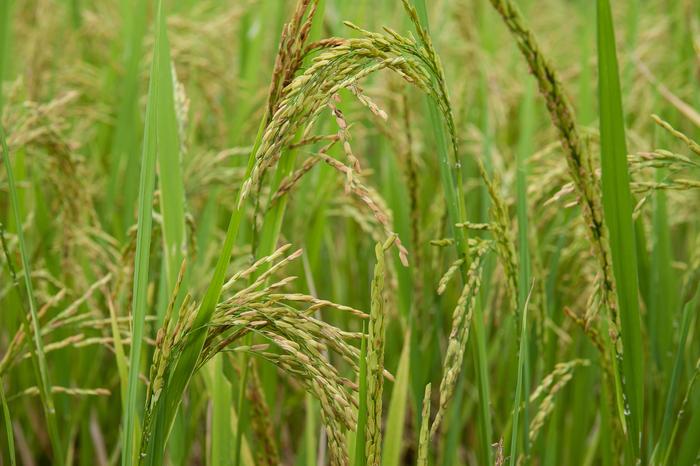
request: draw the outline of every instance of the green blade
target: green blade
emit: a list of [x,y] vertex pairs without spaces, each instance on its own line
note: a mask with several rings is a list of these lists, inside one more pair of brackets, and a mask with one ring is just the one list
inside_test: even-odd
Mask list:
[[175,105],[175,91],[164,11],[159,19],[157,45],[153,55],[158,60],[157,74],[152,76],[158,89],[155,98],[157,108],[156,129],[159,185],[160,191],[160,200],[163,225],[164,258],[166,266],[168,293],[174,288],[186,244],[185,229],[185,197],[181,163],[180,143]]
[[382,466],[397,466],[402,463],[400,462],[404,433],[405,420],[407,409],[410,363],[409,357],[410,353],[410,331],[406,333],[393,388],[387,417],[384,440],[382,460]]
[[[520,418],[521,402],[526,406],[528,396],[527,392],[523,395],[523,389],[525,378],[525,372],[528,366],[527,362],[528,356],[527,302],[523,302],[521,322],[520,342],[518,356],[518,362],[517,377],[515,397],[513,405],[513,413],[510,451],[509,455],[510,457],[509,466],[515,466],[518,462],[518,441],[520,429]],[[523,443],[527,442],[527,429],[523,427]]]
[[622,369],[623,391],[625,399],[624,416],[627,427],[628,444],[631,448],[635,458],[639,458],[641,439],[641,421],[643,417],[643,392],[644,382],[640,314],[638,299],[638,284],[635,236],[632,219],[632,197],[630,192],[625,129],[611,8],[608,0],[598,0],[597,7],[600,123],[602,187],[604,213],[610,236],[609,240],[612,257],[623,346],[622,355]]
[[142,345],[147,309],[148,278],[152,224],[152,209],[156,162],[159,149],[159,128],[160,101],[159,93],[163,92],[159,78],[162,72],[162,67],[170,64],[161,62],[165,56],[160,50],[168,44],[163,42],[165,22],[162,1],[158,0],[158,16],[146,112],[139,191],[136,250],[134,268],[132,308],[132,344],[129,357],[130,362],[127,391],[127,398],[123,403],[123,431],[122,466],[128,466],[136,463],[136,456],[138,449],[135,444],[139,413],[139,375]]
[[11,417],[5,394],[4,381],[0,377],[0,400],[2,407],[4,421],[6,432],[8,447],[10,466],[16,466],[16,459],[13,430]]

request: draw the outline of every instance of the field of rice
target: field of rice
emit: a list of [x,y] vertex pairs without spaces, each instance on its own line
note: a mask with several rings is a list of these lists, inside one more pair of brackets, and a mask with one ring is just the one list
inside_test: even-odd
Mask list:
[[700,0],[0,0],[0,466],[222,466],[697,465],[700,459],[700,216]]

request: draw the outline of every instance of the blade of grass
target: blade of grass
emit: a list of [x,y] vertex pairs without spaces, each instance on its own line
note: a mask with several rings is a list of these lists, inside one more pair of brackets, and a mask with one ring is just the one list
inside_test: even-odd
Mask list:
[[2,406],[4,421],[6,432],[10,465],[12,466],[16,466],[16,459],[13,429],[10,413],[5,394],[4,381],[0,376],[0,399]]
[[139,0],[121,0],[121,12],[124,19],[123,30],[123,59],[124,75],[115,81],[120,85],[116,124],[112,138],[112,144],[110,152],[110,176],[107,189],[107,201],[105,205],[116,225],[116,232],[120,236],[133,221],[134,195],[136,191],[135,181],[138,177],[138,160],[134,155],[138,153],[138,132],[137,128],[139,119],[138,102],[139,78],[139,66],[142,55],[143,39],[146,31],[148,2]]
[[597,6],[600,125],[601,148],[602,194],[605,220],[609,230],[614,275],[616,282],[623,348],[622,365],[625,419],[627,426],[628,445],[635,458],[639,459],[641,440],[641,424],[644,400],[643,354],[638,293],[637,260],[635,246],[635,237],[632,219],[632,197],[630,192],[624,117],[623,113],[613,23],[609,0],[598,0]]
[[164,15],[162,1],[158,0],[158,15],[149,86],[139,188],[137,235],[134,269],[132,306],[132,344],[130,349],[127,399],[123,401],[122,466],[137,464],[136,432],[139,421],[139,377],[142,345],[147,307],[148,279],[152,223],[152,209],[156,162],[160,145],[160,139],[168,136],[159,133],[160,92],[164,92],[158,79],[161,74],[161,67],[169,64],[161,61],[168,56],[161,52],[161,48],[167,45],[163,43],[164,31]]
[[2,84],[7,70],[8,62],[10,56],[9,51],[10,31],[10,18],[12,10],[13,0],[5,0],[0,5],[0,111],[2,110],[4,101],[4,96],[2,92]]
[[[528,237],[527,180],[527,160],[533,149],[534,119],[534,83],[528,79],[523,98],[520,116],[520,135],[516,158],[516,180],[517,202],[516,208],[518,224],[518,246],[519,258],[518,265],[519,269],[518,290],[518,315],[524,315],[524,310],[528,297],[528,286],[531,282],[531,270]],[[529,416],[528,405],[526,401],[524,408],[522,427],[523,431],[522,436],[524,454],[527,460],[529,453]],[[525,354],[523,381],[523,388],[526,399],[530,391],[530,382],[529,357]]]
[[608,401],[611,396],[609,392],[614,388],[606,383],[601,383],[601,393],[599,397],[600,409],[600,441],[601,445],[600,450],[600,464],[603,466],[613,466],[616,462],[614,443],[614,414],[612,411],[612,407]]
[[80,0],[70,0],[70,14],[72,27],[75,29],[79,29],[82,23],[81,2]]
[[[527,391],[523,397],[525,381],[525,373],[528,368],[528,344],[527,313],[529,293],[523,303],[520,326],[521,327],[518,357],[518,365],[515,398],[513,404],[513,413],[510,451],[509,455],[510,459],[509,462],[510,466],[515,466],[518,462],[518,445],[519,433],[521,429],[520,419],[521,401],[524,408],[527,404]],[[522,425],[523,443],[527,442],[525,437],[527,434],[527,427]]]
[[[242,442],[241,451],[241,464],[244,466],[255,466],[255,462],[253,453],[249,444],[246,438],[243,438]],[[238,423],[238,417],[234,406],[230,405],[231,431],[237,427]]]
[[681,444],[677,454],[678,460],[675,464],[679,466],[694,466],[697,462],[697,457],[700,450],[700,444],[698,444],[697,439],[700,434],[700,416],[693,415],[686,431],[684,442]]
[[215,356],[210,364],[210,370],[212,377],[212,406],[213,412],[212,416],[211,455],[211,466],[226,466],[230,464],[231,454],[231,423],[230,408],[232,401],[231,387],[228,381],[223,375],[223,366],[226,362],[224,358],[225,354],[219,354]]
[[[23,271],[23,275],[29,309],[29,322],[24,309],[20,310],[24,323],[26,334],[32,336],[32,360],[43,409],[46,419],[50,441],[53,451],[53,461],[55,465],[60,466],[64,464],[63,452],[58,431],[55,408],[52,394],[51,385],[38,315],[36,299],[31,278],[31,272],[28,249],[24,238],[23,225],[19,208],[18,195],[13,173],[12,165],[9,156],[9,150],[5,135],[4,128],[0,124],[0,141],[2,146],[3,160],[6,171],[11,208],[14,214],[14,220],[17,227],[17,234]],[[7,259],[8,265],[11,269],[11,275],[16,276],[8,255]]]
[[397,466],[402,463],[400,462],[403,443],[405,420],[408,403],[408,398],[410,362],[409,361],[411,337],[410,339],[410,330],[405,333],[403,348],[401,352],[387,417],[384,439],[382,461],[382,466]]
[[[163,219],[163,246],[168,288],[165,296],[169,296],[175,285],[183,257],[183,252],[186,245],[185,218],[185,196],[183,184],[179,135],[175,104],[174,81],[167,32],[165,12],[161,12],[157,29],[159,45],[155,50],[158,62],[157,75],[152,76],[158,90],[156,94],[157,116],[156,122],[158,173],[161,211]],[[186,277],[181,288],[187,289]]]
[[[234,435],[233,450],[233,466],[239,466],[241,459],[241,448],[244,435],[244,428],[249,422],[245,394],[248,384],[248,374],[251,369],[251,362],[246,354],[240,359],[242,367],[242,374],[240,378],[238,395],[237,397],[236,410],[238,414],[238,420]],[[244,340],[246,344],[252,344],[252,339],[248,337]]]
[[317,410],[315,405],[313,396],[308,393],[305,397],[305,402],[306,416],[304,434],[304,463],[299,463],[308,466],[317,466],[318,429],[317,424]]
[[672,444],[672,425],[674,417],[673,412],[674,403],[678,394],[680,378],[683,369],[684,361],[684,353],[692,315],[696,311],[698,294],[696,291],[695,297],[684,305],[678,343],[678,347],[672,373],[668,385],[666,397],[664,413],[659,439],[651,456],[651,464],[667,464]]
[[[651,276],[653,292],[649,311],[649,332],[658,367],[667,378],[669,374],[670,360],[668,355],[672,353],[673,333],[672,323],[676,318],[676,311],[679,307],[677,298],[679,290],[675,286],[675,272],[672,267],[673,256],[672,252],[671,233],[668,220],[667,193],[660,189],[655,195],[653,218],[653,242]],[[657,173],[657,180],[661,183],[667,174],[667,170],[659,169]]]
[[[175,70],[171,60],[167,31],[167,15],[164,11],[162,17],[158,19],[164,23],[157,29],[162,45],[159,49],[159,75],[155,77],[159,85],[158,100],[159,113],[158,118],[158,161],[157,161],[163,234],[163,266],[165,278],[162,297],[169,296],[176,285],[179,269],[185,256],[188,242],[186,235],[185,214],[186,199],[183,181],[181,143],[180,138],[186,135],[180,135],[176,103],[176,81]],[[173,437],[173,441],[169,443],[170,458],[174,465],[181,464],[176,461],[178,456],[175,451],[183,442],[184,438]],[[157,307],[158,322],[162,322],[167,299],[163,299],[163,304]],[[187,290],[189,282],[189,274],[186,269],[181,285],[181,290]],[[225,425],[225,422],[218,422],[213,425],[217,430]],[[225,386],[225,380],[217,380],[215,387]],[[219,414],[228,412],[228,409],[218,409],[214,411]],[[224,432],[215,432],[217,438],[228,435]],[[181,430],[174,429],[173,434],[185,435]],[[224,379],[222,373],[215,376]],[[182,297],[179,297],[177,303],[181,302]]]

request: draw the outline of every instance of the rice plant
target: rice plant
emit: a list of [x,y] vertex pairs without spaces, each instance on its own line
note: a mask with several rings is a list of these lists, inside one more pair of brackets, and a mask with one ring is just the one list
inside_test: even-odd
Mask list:
[[379,0],[95,1],[0,1],[0,266],[0,465],[295,466],[642,464],[691,466],[700,455],[700,358],[699,329],[700,229],[693,207],[700,191],[700,8],[692,1]]

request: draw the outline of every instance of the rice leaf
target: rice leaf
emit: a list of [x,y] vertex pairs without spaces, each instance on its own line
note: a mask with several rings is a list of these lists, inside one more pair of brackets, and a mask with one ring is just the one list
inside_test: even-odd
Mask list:
[[382,462],[382,466],[398,466],[403,463],[401,461],[401,455],[403,447],[405,420],[408,404],[408,391],[410,379],[410,331],[408,331],[404,337],[404,342],[400,357],[395,380],[388,411],[384,438]]
[[612,17],[609,0],[597,0],[599,88],[602,187],[605,221],[608,227],[621,329],[622,344],[622,387],[624,394],[624,417],[627,428],[628,443],[634,456],[639,459],[641,440],[641,421],[643,417],[644,393],[643,354],[638,292],[637,260],[635,246],[635,237],[632,219],[632,198],[630,190],[624,120]]
[[[527,160],[532,152],[534,127],[534,85],[531,80],[527,82],[520,115],[520,135],[516,159],[516,183],[517,199],[516,210],[518,225],[518,248],[519,254],[518,269],[518,311],[516,315],[524,315],[529,293],[527,288],[531,282],[531,275],[530,252],[528,236],[528,223],[527,178]],[[523,415],[522,429],[523,452],[527,459],[529,452],[529,404],[525,403]],[[526,395],[530,392],[530,376],[529,357],[525,353],[523,371],[523,390]],[[527,332],[522,337],[528,339]]]
[[695,270],[684,287],[685,300],[682,315],[675,359],[667,390],[663,418],[659,438],[652,453],[650,461],[653,464],[668,464],[674,440],[682,414],[682,409],[674,417],[674,405],[678,396],[680,380],[685,362],[685,357],[686,344],[691,325],[692,317],[697,310],[700,299],[700,289],[698,289],[698,279],[700,279],[700,273]]
[[174,287],[183,258],[186,245],[185,220],[185,197],[182,173],[181,148],[175,104],[175,94],[173,68],[170,57],[165,15],[162,11],[157,29],[158,37],[158,47],[153,51],[158,55],[153,57],[158,60],[157,75],[152,77],[157,88],[155,105],[157,109],[157,113],[155,133],[157,138],[158,175],[160,194],[161,211],[163,219],[163,247],[168,289],[167,296]]
[[10,413],[5,393],[4,382],[2,378],[0,378],[0,401],[2,405],[3,415],[6,432],[9,456],[9,461],[11,466],[16,466],[16,459],[13,428]]
[[231,443],[231,424],[230,407],[232,403],[232,396],[230,384],[223,375],[223,365],[226,363],[223,354],[215,355],[210,365],[210,369],[212,381],[211,393],[212,403],[211,452],[211,466],[226,466],[230,464],[230,458],[232,458]]
[[113,218],[121,235],[133,221],[133,214],[139,165],[138,158],[133,155],[139,151],[138,135],[140,134],[138,129],[139,115],[138,99],[140,72],[139,66],[142,55],[144,37],[147,24],[149,2],[140,0],[120,0],[121,15],[124,20],[122,27],[122,63],[124,74],[114,78],[118,93],[116,124],[112,137],[110,152],[110,167],[105,206],[108,213],[107,217]]
[[527,321],[528,305],[529,293],[524,303],[521,318],[520,326],[521,330],[520,335],[520,342],[518,356],[518,363],[516,388],[513,409],[511,441],[509,456],[509,465],[514,466],[518,463],[518,447],[519,433],[523,430],[523,444],[527,443],[527,424],[521,426],[520,415],[520,411],[528,404],[527,392],[523,393],[526,377],[525,373],[528,368],[528,347],[529,343]]
[[139,377],[141,362],[141,354],[147,308],[152,220],[152,209],[156,162],[162,137],[167,139],[168,135],[159,133],[160,104],[161,81],[162,67],[167,65],[167,51],[163,53],[162,48],[168,45],[163,42],[165,35],[165,19],[162,2],[158,0],[156,39],[154,45],[146,112],[139,191],[136,247],[133,284],[133,294],[131,310],[132,316],[132,342],[129,358],[129,372],[127,392],[127,398],[123,403],[122,466],[137,464],[136,456],[139,449],[136,441],[139,422],[139,398],[140,394]]

